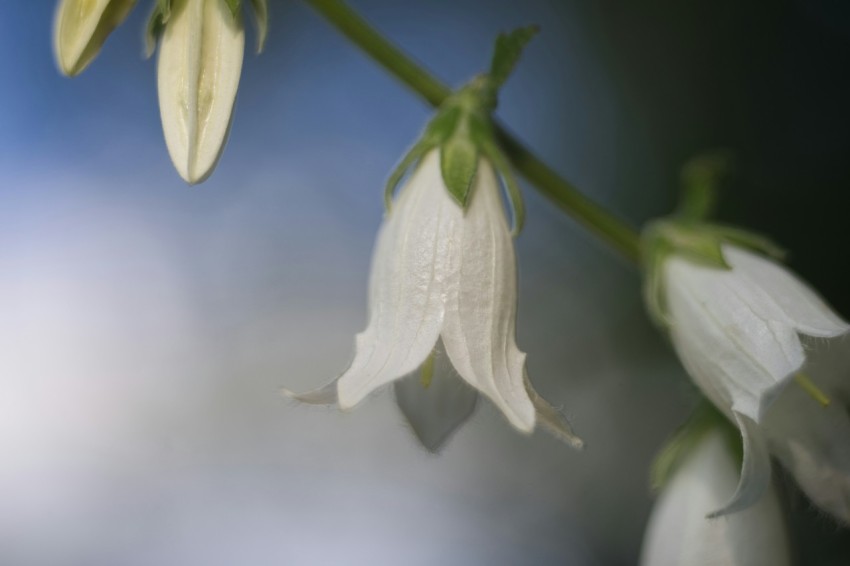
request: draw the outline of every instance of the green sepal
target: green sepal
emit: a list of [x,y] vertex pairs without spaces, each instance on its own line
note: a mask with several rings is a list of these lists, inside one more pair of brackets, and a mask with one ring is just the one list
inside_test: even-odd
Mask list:
[[461,109],[455,105],[440,110],[429,122],[420,138],[398,163],[389,177],[385,186],[384,197],[387,212],[391,209],[393,195],[399,183],[410,168],[416,164],[430,150],[439,146],[452,136],[458,124],[461,114]]
[[405,154],[393,170],[386,183],[384,194],[385,207],[388,212],[391,209],[393,197],[397,186],[406,173],[411,167],[416,165],[421,158],[431,149],[437,146],[429,140],[423,137]]
[[512,227],[511,232],[513,237],[517,237],[523,228],[525,220],[525,210],[524,203],[520,189],[511,167],[508,159],[496,143],[490,138],[486,138],[481,141],[481,148],[484,155],[493,165],[503,181],[506,191],[510,208],[512,223]]
[[226,5],[230,10],[233,17],[235,18],[239,15],[239,11],[241,7],[241,0],[224,0]]
[[268,21],[268,0],[251,0],[251,4],[253,9],[254,19],[257,31],[257,44],[256,51],[258,54],[263,52],[268,33],[269,24]]
[[712,215],[715,209],[719,187],[731,168],[732,164],[732,157],[730,152],[723,150],[719,150],[695,156],[683,166],[681,173],[682,194],[676,216],[687,221],[704,221]]
[[[667,251],[681,255],[694,262],[710,267],[727,270],[732,268],[725,260],[722,250],[722,239],[704,224],[681,222],[670,219],[655,221],[649,224],[643,235],[645,242],[645,252],[649,254]],[[660,243],[664,244],[661,249],[651,249]]]
[[539,31],[539,26],[532,25],[516,29],[508,33],[500,33],[496,40],[489,75],[494,89],[498,89],[509,77],[513,71],[525,47]]
[[653,461],[650,472],[650,482],[652,490],[658,490],[664,487],[672,478],[706,434],[714,430],[720,430],[723,434],[734,457],[739,463],[743,459],[743,450],[740,432],[704,397],[700,403],[688,419],[664,445]]
[[440,146],[440,163],[442,176],[446,189],[462,208],[466,209],[471,193],[472,183],[476,174],[478,165],[478,148],[467,133],[461,130],[453,135]]
[[710,267],[726,270],[731,269],[725,259],[722,249],[722,240],[713,233],[704,229],[706,225],[683,222],[672,219],[663,219],[649,223],[641,235],[641,260],[644,273],[643,295],[648,313],[653,322],[664,329],[670,325],[666,306],[663,268],[666,261],[671,255],[676,254],[696,263]]
[[780,261],[785,261],[787,258],[787,251],[783,248],[764,235],[733,227],[717,224],[704,224],[703,229],[707,231],[722,241],[731,243],[754,251]]
[[145,58],[150,58],[155,51],[157,42],[171,16],[172,8],[172,0],[157,0],[149,17],[146,27],[144,45],[144,54]]

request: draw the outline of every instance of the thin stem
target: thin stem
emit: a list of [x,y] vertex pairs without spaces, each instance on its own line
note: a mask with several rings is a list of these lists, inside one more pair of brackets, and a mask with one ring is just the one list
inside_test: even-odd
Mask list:
[[[500,125],[496,130],[500,143],[513,165],[527,180],[561,209],[605,241],[633,263],[639,260],[639,234],[635,229],[584,195],[536,156]],[[342,0],[305,0],[339,31],[398,79],[433,106],[439,106],[453,91],[388,40]]]

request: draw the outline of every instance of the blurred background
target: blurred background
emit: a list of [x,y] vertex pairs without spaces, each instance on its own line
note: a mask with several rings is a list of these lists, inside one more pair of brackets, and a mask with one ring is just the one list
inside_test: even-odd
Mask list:
[[[143,61],[141,34],[151,2],[142,0],[84,75],[70,81],[56,72],[51,51],[52,1],[10,3],[0,21],[0,458],[0,563],[7,565],[537,564],[634,565],[651,503],[647,469],[656,450],[692,408],[696,396],[669,348],[643,315],[637,272],[527,188],[528,225],[517,243],[520,268],[519,345],[528,352],[528,371],[539,392],[566,411],[588,448],[577,454],[541,432],[524,438],[487,402],[436,457],[420,449],[387,390],[347,413],[301,406],[280,398],[279,387],[305,390],[325,383],[344,370],[352,355],[354,334],[365,326],[368,266],[387,174],[430,115],[428,109],[297,1],[271,1],[271,31],[265,54],[247,56],[229,145],[214,176],[200,187],[186,187],[171,166],[159,126],[154,61]],[[370,20],[445,80],[457,85],[486,66],[495,33],[529,22],[543,26],[503,93],[499,114],[517,135],[581,189],[636,225],[675,206],[680,165],[695,153],[723,146],[735,152],[737,167],[723,195],[719,217],[769,233],[792,252],[792,265],[845,316],[850,315],[847,211],[850,204],[850,5],[839,0],[591,2],[543,0],[351,0]],[[786,505],[796,530],[795,551],[803,565],[850,563],[849,535],[815,512],[786,480]]]

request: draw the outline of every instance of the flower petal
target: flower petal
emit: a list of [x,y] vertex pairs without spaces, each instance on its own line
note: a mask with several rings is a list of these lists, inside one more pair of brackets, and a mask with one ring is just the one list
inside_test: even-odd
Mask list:
[[764,409],[769,405],[789,377],[801,367],[805,359],[800,340],[793,328],[784,321],[785,317],[776,304],[749,281],[735,272],[697,265],[684,259],[674,257],[666,262],[667,303],[671,321],[671,337],[682,362],[697,384],[710,399],[731,418],[731,411],[739,412],[758,422]]
[[434,353],[434,364],[430,382],[427,386],[422,383],[420,370],[394,383],[394,391],[397,404],[419,440],[428,451],[437,452],[455,430],[473,414],[479,394],[464,382],[453,369],[439,341]]
[[303,403],[315,405],[334,405],[338,403],[337,390],[337,386],[338,378],[319,388],[302,393],[296,393],[286,388],[281,388],[281,393],[287,397]]
[[[766,414],[763,428],[772,452],[793,475],[800,487],[815,504],[849,526],[850,524],[850,412],[840,389],[827,389],[832,401],[828,407],[822,406],[799,387],[790,386],[786,389]],[[849,344],[840,344],[833,348],[820,348],[804,369],[818,385],[828,386],[833,382],[840,381],[850,383]]]
[[446,281],[455,270],[457,238],[456,233],[463,217],[462,211],[450,198],[443,188],[437,153],[432,151],[425,158],[403,189],[380,231],[373,259],[370,287],[370,319],[367,329],[356,337],[356,355],[350,367],[339,379],[339,402],[342,409],[354,406],[373,390],[418,368],[435,346],[443,323],[445,307],[444,301]]
[[744,511],[715,520],[705,519],[706,512],[720,504],[737,481],[737,469],[724,434],[718,430],[706,434],[666,486],[654,508],[645,535],[640,562],[641,566],[706,566],[713,565],[746,566],[787,566],[791,564],[789,544],[781,507],[775,489],[771,488],[754,506]]
[[184,180],[192,184],[200,182],[207,178],[217,163],[229,132],[241,71],[245,41],[241,15],[234,16],[224,0],[174,0],[173,10],[162,37],[158,65],[158,88],[161,117],[166,143],[175,168]]
[[562,411],[553,406],[537,393],[526,374],[525,379],[525,387],[535,409],[537,422],[538,424],[558,439],[577,449],[581,449],[585,446],[583,440],[574,433],[570,424]]
[[475,179],[470,202],[458,238],[459,258],[455,277],[447,289],[445,324],[442,335],[446,350],[455,368],[465,380],[492,400],[516,428],[525,432],[533,431],[535,421],[535,410],[524,384],[525,354],[518,349],[515,342],[516,292],[517,279],[513,244],[506,221],[499,188],[492,166],[486,159],[481,159]]
[[791,271],[772,261],[734,246],[723,245],[724,256],[737,274],[748,279],[760,288],[776,302],[788,318],[789,322],[800,332],[811,336],[832,337],[843,334],[850,330],[850,326],[835,313],[809,286],[794,275]]
[[766,442],[756,423],[746,416],[735,412],[734,417],[742,436],[743,442],[743,459],[739,482],[735,492],[730,499],[722,508],[712,512],[706,517],[715,518],[746,509],[756,504],[770,486],[771,470],[770,456]]
[[135,0],[62,0],[57,7],[54,23],[54,47],[57,63],[61,71],[69,77],[81,73],[96,56],[109,34],[124,20],[135,3]]

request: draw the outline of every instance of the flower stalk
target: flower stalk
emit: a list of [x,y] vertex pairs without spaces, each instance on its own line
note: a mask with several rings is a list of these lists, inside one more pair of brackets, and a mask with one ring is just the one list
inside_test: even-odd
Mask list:
[[[638,263],[640,256],[640,240],[638,232],[632,227],[583,194],[536,156],[501,125],[495,124],[495,135],[514,168],[520,173],[542,194],[562,210],[603,240],[631,262]],[[337,30],[432,106],[438,107],[452,94],[452,90],[392,43],[342,0],[304,0]]]

